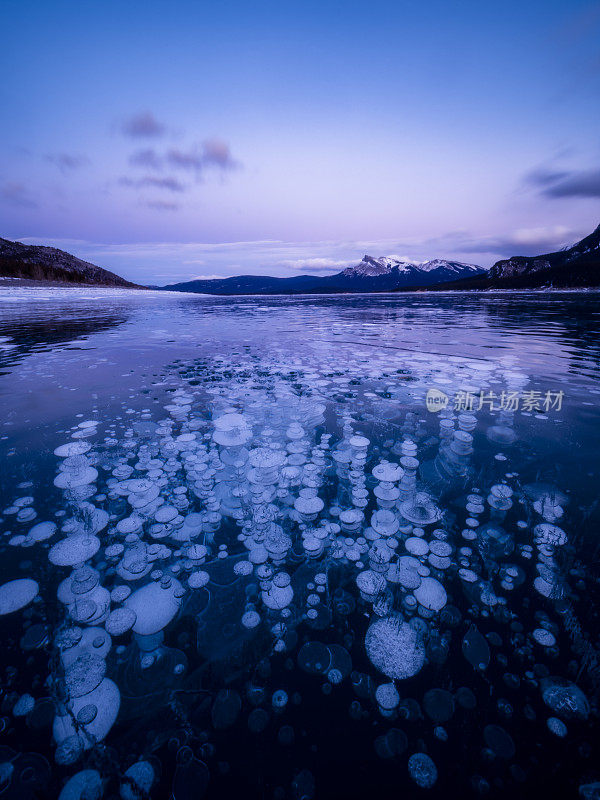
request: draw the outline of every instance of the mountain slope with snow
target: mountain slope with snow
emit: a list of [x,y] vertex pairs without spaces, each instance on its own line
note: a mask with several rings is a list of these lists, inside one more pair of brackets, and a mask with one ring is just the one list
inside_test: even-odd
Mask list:
[[0,276],[7,278],[76,284],[141,288],[116,274],[93,264],[82,260],[64,251],[46,246],[28,245],[0,238]]
[[512,280],[525,281],[533,285],[543,284],[557,286],[598,286],[600,282],[600,224],[591,234],[575,244],[562,250],[533,257],[516,256],[496,262],[490,270],[489,277],[494,284],[500,284]]
[[496,262],[487,274],[442,282],[432,289],[439,290],[534,289],[542,288],[568,289],[600,288],[600,224],[593,232],[578,242],[561,250],[536,256],[516,256]]

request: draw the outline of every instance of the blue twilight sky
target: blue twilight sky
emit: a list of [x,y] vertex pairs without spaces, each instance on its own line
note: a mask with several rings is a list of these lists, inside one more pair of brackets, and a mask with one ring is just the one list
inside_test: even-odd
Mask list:
[[0,50],[0,237],[58,246],[136,281],[163,283],[196,277],[247,273],[284,275],[333,272],[369,253],[421,259],[451,257],[488,266],[502,256],[548,251],[588,234],[600,220],[600,3],[586,0],[342,0],[298,1],[108,0],[4,0],[0,8],[2,43]]

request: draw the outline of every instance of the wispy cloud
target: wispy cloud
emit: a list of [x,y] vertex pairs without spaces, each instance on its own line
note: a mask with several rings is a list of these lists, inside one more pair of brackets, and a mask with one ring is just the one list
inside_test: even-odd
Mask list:
[[87,156],[77,154],[73,154],[64,152],[47,154],[46,159],[57,167],[64,174],[74,171],[88,164],[90,160]]
[[10,205],[25,208],[38,208],[38,203],[32,197],[27,188],[24,184],[17,182],[5,182],[0,188],[0,198]]
[[507,256],[516,255],[537,255],[557,250],[569,245],[580,238],[581,234],[565,226],[558,225],[530,228],[522,228],[513,230],[501,235],[475,238],[471,237],[461,239],[459,236],[455,241],[455,247],[467,253],[489,253]]
[[551,198],[600,198],[600,169],[594,169],[574,171],[557,171],[541,169],[537,169],[527,175],[525,181],[528,185],[538,189],[541,195]]
[[348,265],[348,260],[339,260],[315,257],[306,259],[284,260],[280,264],[287,268],[297,271],[315,273],[330,272],[334,273],[339,271]]
[[176,168],[199,172],[203,167],[203,160],[202,153],[196,149],[186,150],[174,148],[167,152],[166,157],[170,165]]
[[133,178],[125,176],[118,181],[121,185],[133,188],[149,188],[162,189],[174,192],[185,192],[186,186],[180,182],[177,178],[168,176],[162,177],[150,176],[146,176],[139,178]]
[[162,169],[163,165],[163,159],[153,148],[136,150],[129,158],[129,162],[132,166],[158,170]]
[[215,166],[223,170],[234,169],[242,166],[232,156],[230,149],[229,144],[223,140],[216,138],[212,138],[204,141],[202,146],[203,152],[204,162],[206,166]]
[[158,120],[151,111],[144,111],[133,114],[122,122],[121,129],[122,133],[133,138],[157,138],[163,136],[166,132],[166,126]]
[[[488,266],[500,258],[517,255],[535,255],[557,250],[579,239],[589,231],[574,230],[566,226],[558,226],[518,228],[495,235],[479,235],[471,231],[450,231],[433,238],[378,239],[370,240],[327,240],[307,242],[288,242],[279,240],[231,241],[227,242],[161,241],[118,243],[100,243],[72,240],[47,240],[29,239],[31,243],[50,244],[67,250],[88,261],[96,263],[144,283],[171,283],[194,279],[254,274],[285,276],[301,274],[331,274],[359,262],[365,253],[377,256],[403,253],[401,260],[422,261],[439,257]],[[158,213],[169,213],[176,209],[176,203],[160,199],[141,202]],[[198,276],[198,267],[202,269],[202,276]]]
[[[229,145],[221,139],[210,139],[189,148],[171,148],[162,152],[152,147],[138,149],[129,156],[129,165],[137,170],[142,169],[159,173],[167,166],[172,170],[190,174],[199,182],[207,170],[215,169],[222,173],[242,166],[232,156]],[[136,189],[151,188],[173,192],[183,192],[190,188],[173,176],[159,177],[153,174],[139,177],[139,173],[122,177],[119,181],[121,185]]]
[[179,209],[179,205],[175,203],[166,201],[156,200],[151,201],[147,201],[144,205],[148,208],[158,211],[175,211]]
[[214,167],[224,171],[238,168],[242,165],[231,154],[230,146],[223,140],[214,138],[206,140],[199,145],[194,145],[188,149],[171,148],[166,155],[166,159],[172,167],[194,172],[197,176],[207,168]]

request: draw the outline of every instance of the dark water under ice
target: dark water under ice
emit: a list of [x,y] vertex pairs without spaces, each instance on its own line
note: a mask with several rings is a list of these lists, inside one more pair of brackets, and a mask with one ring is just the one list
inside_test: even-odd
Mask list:
[[[11,798],[248,798],[549,797],[600,797],[598,702],[600,689],[598,454],[600,414],[600,296],[594,293],[221,298],[149,292],[9,289],[0,293],[0,703],[0,796]],[[395,480],[381,482],[377,466],[400,464]],[[427,410],[429,390],[448,399],[443,410]],[[83,443],[81,455],[54,452],[68,443]]]

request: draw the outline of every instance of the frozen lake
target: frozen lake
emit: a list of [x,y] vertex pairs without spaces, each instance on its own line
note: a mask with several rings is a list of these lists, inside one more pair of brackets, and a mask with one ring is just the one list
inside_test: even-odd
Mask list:
[[598,435],[600,420],[600,294],[590,293],[223,298],[170,293],[83,289],[28,290],[0,288],[0,418],[2,707],[0,711],[0,794],[13,798],[272,798],[276,800],[417,796],[425,788],[429,797],[569,797],[600,780],[597,709],[600,686],[598,496]]

